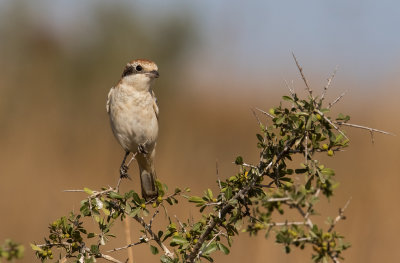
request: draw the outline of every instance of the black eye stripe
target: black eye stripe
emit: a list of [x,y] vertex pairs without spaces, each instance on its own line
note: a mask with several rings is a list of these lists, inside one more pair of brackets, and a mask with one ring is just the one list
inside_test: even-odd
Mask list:
[[134,73],[134,68],[131,66],[127,66],[124,70],[122,76],[123,77],[130,75]]

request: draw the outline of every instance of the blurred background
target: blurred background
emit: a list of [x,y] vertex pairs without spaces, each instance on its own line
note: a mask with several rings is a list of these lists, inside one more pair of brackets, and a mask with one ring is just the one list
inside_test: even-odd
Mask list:
[[[118,82],[125,63],[135,58],[148,58],[158,63],[161,76],[154,87],[160,104],[160,131],[156,163],[158,178],[170,186],[190,187],[195,196],[211,185],[216,189],[216,161],[221,179],[229,177],[238,170],[232,163],[237,155],[242,155],[248,163],[258,159],[255,135],[259,129],[250,109],[255,106],[266,110],[279,103],[281,96],[289,93],[284,82],[293,80],[296,91],[304,95],[304,86],[291,56],[292,51],[296,54],[314,91],[319,93],[337,64],[338,73],[328,94],[328,101],[332,101],[344,91],[349,93],[336,105],[336,112],[350,113],[352,122],[400,134],[399,114],[400,56],[400,5],[398,1],[383,0],[291,1],[203,1],[155,0],[148,1],[62,0],[0,0],[0,232],[0,240],[11,238],[24,244],[27,251],[23,262],[37,262],[29,248],[30,241],[42,242],[49,223],[71,211],[78,211],[84,195],[61,192],[66,189],[98,188],[116,183],[123,151],[113,137],[105,109],[106,96],[110,88]],[[361,130],[347,130],[352,142],[350,148],[333,159],[322,156],[328,166],[335,169],[340,186],[328,207],[325,201],[319,206],[322,210],[321,221],[328,216],[336,216],[338,209],[352,196],[352,201],[346,212],[348,219],[339,223],[338,228],[353,245],[345,254],[346,262],[391,262],[400,256],[398,245],[400,213],[398,208],[400,179],[398,169],[400,138],[377,134],[373,145],[368,132]],[[242,233],[234,242],[231,255],[227,257],[216,252],[216,262],[310,262],[310,252],[294,251],[287,256],[281,246],[274,244],[274,237],[266,241],[263,236],[251,238]],[[159,262],[158,256],[151,256],[147,246],[134,248],[135,262]],[[130,171],[134,181],[124,181],[123,190],[138,189],[137,169],[134,165]],[[188,205],[177,212],[182,219],[196,213],[194,206]],[[116,228],[116,234],[122,236],[122,229]]]

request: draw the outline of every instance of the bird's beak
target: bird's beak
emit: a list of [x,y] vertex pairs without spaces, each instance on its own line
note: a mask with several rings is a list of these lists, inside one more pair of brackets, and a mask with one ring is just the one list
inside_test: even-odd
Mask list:
[[159,76],[159,72],[155,70],[150,71],[149,73],[147,73],[150,77],[154,78],[158,78]]

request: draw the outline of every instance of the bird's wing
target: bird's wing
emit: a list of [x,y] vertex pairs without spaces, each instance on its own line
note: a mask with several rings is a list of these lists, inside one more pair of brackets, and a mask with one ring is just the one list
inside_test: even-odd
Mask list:
[[155,96],[154,91],[151,91],[151,94],[153,98],[153,108],[156,115],[157,119],[159,119],[159,111],[157,98]]
[[110,113],[110,102],[112,94],[114,90],[114,87],[112,87],[109,92],[107,97],[107,101],[106,106],[107,113]]

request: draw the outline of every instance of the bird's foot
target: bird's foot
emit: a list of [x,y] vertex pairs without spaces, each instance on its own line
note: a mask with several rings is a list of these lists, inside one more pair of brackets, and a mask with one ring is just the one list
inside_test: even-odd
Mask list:
[[148,152],[145,148],[145,144],[140,144],[138,147],[138,152],[142,154],[148,154]]
[[120,177],[123,178],[127,178],[131,180],[131,179],[127,172],[128,171],[128,167],[126,165],[122,165],[120,168]]

